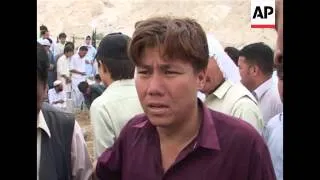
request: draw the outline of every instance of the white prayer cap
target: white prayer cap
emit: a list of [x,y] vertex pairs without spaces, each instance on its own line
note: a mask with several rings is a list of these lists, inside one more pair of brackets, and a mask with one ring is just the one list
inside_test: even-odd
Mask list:
[[225,52],[223,47],[219,41],[216,38],[213,33],[209,33],[208,35],[207,33],[207,39],[209,51],[209,56],[212,57],[212,56],[215,58],[218,65],[225,78],[230,80],[235,83],[239,82],[241,79],[238,67],[236,66],[232,60]]
[[44,46],[51,46],[51,44],[48,39],[43,39],[39,41],[40,44]]
[[55,81],[54,81],[53,85],[56,86],[62,84],[62,81],[61,80],[57,80]]

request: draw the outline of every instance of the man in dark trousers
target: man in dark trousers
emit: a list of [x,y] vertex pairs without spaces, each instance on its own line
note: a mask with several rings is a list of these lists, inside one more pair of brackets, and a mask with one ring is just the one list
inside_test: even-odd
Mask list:
[[74,115],[59,110],[47,103],[43,103],[43,100],[46,94],[48,76],[49,62],[47,54],[44,48],[38,42],[37,49],[37,180],[87,180],[92,179],[92,166],[85,141],[82,134],[81,128],[75,119]]

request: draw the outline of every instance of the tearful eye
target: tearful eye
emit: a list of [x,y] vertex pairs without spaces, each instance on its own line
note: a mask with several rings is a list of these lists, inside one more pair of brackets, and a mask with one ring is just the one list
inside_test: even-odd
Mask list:
[[138,74],[147,74],[149,72],[147,71],[138,71]]
[[171,71],[165,71],[165,74],[179,74],[177,72]]

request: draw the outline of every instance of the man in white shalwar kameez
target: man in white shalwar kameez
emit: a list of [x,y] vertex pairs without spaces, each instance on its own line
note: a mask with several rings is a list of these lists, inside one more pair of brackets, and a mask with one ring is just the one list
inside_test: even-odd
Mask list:
[[73,56],[72,56],[70,64],[71,80],[71,85],[72,91],[71,95],[74,102],[74,106],[79,109],[83,101],[83,96],[81,92],[80,92],[78,88],[78,84],[83,81],[86,81],[86,68],[85,57],[87,53],[88,50],[86,46],[82,46],[79,48],[79,52]]

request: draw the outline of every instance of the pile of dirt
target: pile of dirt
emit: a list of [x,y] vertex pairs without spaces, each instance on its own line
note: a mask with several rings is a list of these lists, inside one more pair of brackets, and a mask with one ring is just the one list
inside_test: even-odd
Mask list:
[[90,156],[90,157],[93,163],[93,135],[92,126],[89,117],[89,112],[87,111],[81,111],[76,114],[76,119],[82,129],[83,129],[87,146]]

